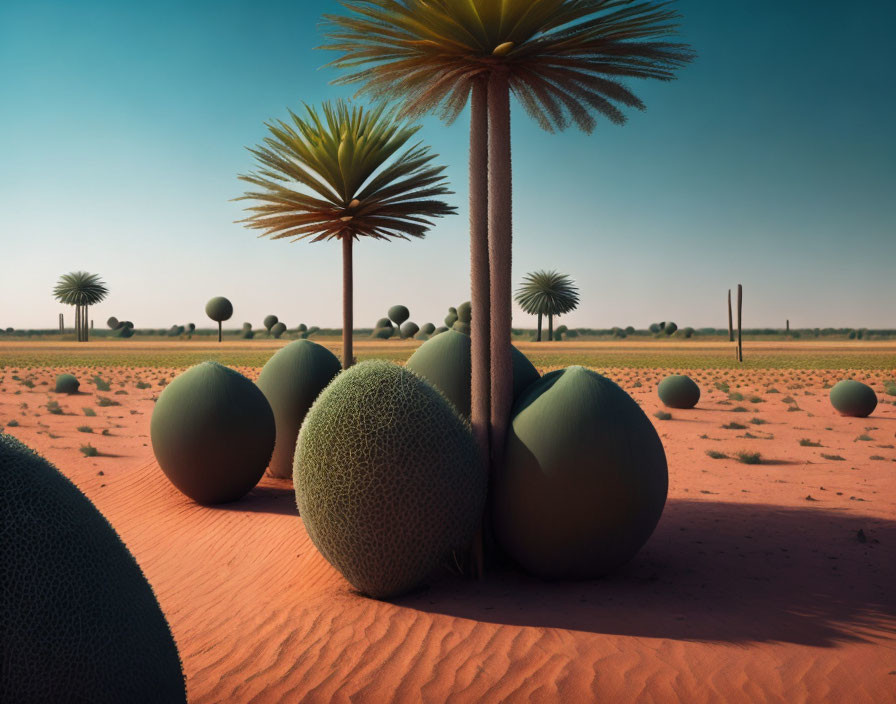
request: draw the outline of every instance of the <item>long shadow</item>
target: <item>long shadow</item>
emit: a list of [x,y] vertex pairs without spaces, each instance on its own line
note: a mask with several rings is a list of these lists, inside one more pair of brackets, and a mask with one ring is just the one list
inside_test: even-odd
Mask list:
[[847,641],[867,641],[869,629],[896,639],[896,521],[871,518],[843,509],[825,508],[824,500],[798,508],[765,505],[676,499],[669,502],[654,535],[634,560],[614,574],[597,580],[578,582],[546,582],[509,568],[493,569],[481,583],[445,576],[433,582],[429,590],[399,599],[396,603],[410,608],[500,624],[567,629],[594,633],[734,643],[785,642],[824,647]]
[[245,496],[238,500],[227,504],[220,504],[209,507],[220,510],[244,512],[263,513],[299,516],[295,495],[291,480],[276,480],[266,477]]

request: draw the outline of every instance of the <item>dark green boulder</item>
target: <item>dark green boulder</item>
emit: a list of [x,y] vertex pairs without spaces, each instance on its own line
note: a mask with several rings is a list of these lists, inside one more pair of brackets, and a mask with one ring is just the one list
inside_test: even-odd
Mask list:
[[380,318],[376,323],[374,327],[375,329],[382,328],[392,328],[393,326],[392,321],[387,318]]
[[387,312],[388,318],[394,323],[396,327],[400,328],[403,323],[409,319],[409,310],[406,306],[400,305],[396,305],[389,308]]
[[400,330],[402,339],[409,339],[414,337],[419,331],[419,327],[413,321],[408,321],[403,324]]
[[263,325],[268,332],[270,332],[272,327],[280,321],[276,315],[267,315],[263,320]]
[[326,348],[309,340],[297,340],[280,349],[264,366],[257,381],[257,385],[267,399],[273,412],[276,426],[276,440],[268,469],[269,475],[280,478],[292,478],[297,434],[307,412],[319,394],[339,372],[341,367],[339,359]]
[[449,330],[449,327],[444,326],[440,326],[436,328],[432,334],[433,336],[441,334]]
[[[469,337],[455,330],[448,330],[441,334],[435,335],[416,350],[407,361],[406,366],[440,390],[464,417],[469,417],[471,410],[471,341]],[[538,372],[528,359],[514,347],[512,347],[514,398],[519,397],[526,388],[540,377]]]
[[465,323],[471,323],[471,302],[465,302],[457,307],[456,312],[458,321]]
[[459,320],[454,322],[452,326],[453,330],[470,337],[471,331],[471,323],[465,322]]
[[469,547],[481,518],[487,491],[487,470],[479,464],[478,450],[468,425],[438,391],[408,370],[391,362],[372,360],[355,365],[338,376],[319,396],[307,415],[299,434],[294,467],[294,481],[298,507],[311,540],[325,557],[358,591],[376,598],[391,598],[417,587],[450,553]]
[[699,400],[701,394],[699,386],[690,377],[683,375],[669,375],[658,384],[658,395],[665,406],[678,409],[686,409],[693,408]]
[[78,393],[80,384],[76,377],[71,374],[65,373],[57,376],[55,383],[55,392],[58,393],[73,394]]
[[80,490],[49,463],[10,435],[0,433],[0,638],[2,645],[2,670],[0,674],[0,701],[11,704],[22,702],[89,702],[93,704],[186,702],[185,684],[176,645],[161,609],[138,564],[108,522]]
[[594,578],[608,573],[630,560],[650,537],[662,513],[668,489],[667,465],[662,443],[649,419],[631,397],[613,382],[592,371],[574,366],[545,375],[528,389],[516,403],[506,447],[505,468],[495,480],[492,496],[494,528],[499,544],[528,572],[546,578]]
[[877,397],[872,388],[865,384],[854,380],[842,380],[832,387],[829,394],[831,404],[841,415],[855,417],[866,417],[874,411],[878,402]]
[[392,337],[395,333],[395,328],[391,327],[381,327],[375,328],[371,334],[371,337],[377,339],[388,339]]
[[107,319],[107,326],[113,330],[118,328],[119,322],[117,318],[113,316]]
[[420,331],[428,335],[432,335],[436,328],[435,328],[434,324],[430,323],[426,323],[421,326]]
[[256,385],[237,372],[215,362],[203,362],[178,375],[165,387],[154,407],[150,429],[153,449],[161,469],[176,488],[199,503],[214,504],[237,500],[246,494],[257,484],[269,462],[275,442],[275,420],[268,401]]
[[276,322],[270,329],[270,334],[274,337],[278,339],[286,332],[287,326],[282,322]]

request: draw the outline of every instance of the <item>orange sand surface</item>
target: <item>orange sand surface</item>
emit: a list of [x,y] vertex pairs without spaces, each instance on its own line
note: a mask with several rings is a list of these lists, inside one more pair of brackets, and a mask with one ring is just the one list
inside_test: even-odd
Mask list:
[[[121,535],[150,580],[178,642],[192,702],[632,702],[895,702],[896,691],[896,408],[880,383],[894,371],[854,375],[874,387],[882,402],[869,419],[842,418],[831,409],[824,386],[841,377],[828,371],[704,371],[691,374],[704,390],[700,405],[659,421],[655,387],[663,372],[614,369],[609,374],[641,403],[662,436],[670,466],[670,497],[657,530],[642,552],[616,575],[590,582],[546,583],[505,568],[491,571],[483,582],[473,582],[445,573],[417,592],[387,604],[358,596],[313,547],[296,512],[291,482],[266,479],[242,501],[214,508],[197,506],[170,486],[154,461],[148,437],[153,401],[174,372],[163,369],[7,369],[0,370],[0,426],[41,452],[89,496]],[[63,397],[50,392],[58,371],[74,371],[82,381],[82,394]],[[735,458],[737,451],[760,452],[761,464],[743,464]],[[97,391],[89,379],[98,372],[113,385],[109,392]],[[85,458],[78,448],[90,442],[101,454]],[[726,380],[741,401],[713,387]],[[50,414],[45,404],[57,400],[64,414]],[[98,405],[101,396],[119,405]],[[724,429],[732,420],[746,427]],[[241,369],[254,379],[259,369]],[[709,449],[727,455],[713,460]]]

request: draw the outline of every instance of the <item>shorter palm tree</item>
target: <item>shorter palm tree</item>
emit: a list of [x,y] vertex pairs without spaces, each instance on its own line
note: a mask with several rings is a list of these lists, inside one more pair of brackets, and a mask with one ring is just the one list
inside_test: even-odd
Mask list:
[[515,295],[515,300],[525,312],[538,316],[537,342],[542,340],[542,316],[548,316],[548,341],[553,340],[553,317],[567,313],[575,309],[579,302],[578,291],[573,280],[567,275],[552,271],[541,270],[527,274]]
[[395,156],[420,128],[408,124],[383,105],[366,109],[341,101],[324,103],[321,113],[306,105],[307,116],[301,117],[290,111],[291,122],[279,121],[267,125],[270,132],[263,145],[250,150],[260,165],[259,171],[238,177],[257,188],[236,200],[255,200],[261,203],[246,209],[252,214],[240,222],[276,239],[292,237],[295,241],[310,237],[312,242],[335,239],[342,242],[343,266],[343,369],[352,365],[353,292],[352,287],[352,242],[363,237],[378,239],[424,237],[434,218],[454,213],[455,208],[433,197],[451,193],[442,174],[444,167],[432,165],[433,155],[418,142]]
[[62,303],[75,306],[75,325],[77,341],[88,341],[89,336],[88,315],[89,306],[99,303],[107,296],[108,290],[104,282],[100,280],[99,275],[78,271],[61,276],[53,291],[54,297]]

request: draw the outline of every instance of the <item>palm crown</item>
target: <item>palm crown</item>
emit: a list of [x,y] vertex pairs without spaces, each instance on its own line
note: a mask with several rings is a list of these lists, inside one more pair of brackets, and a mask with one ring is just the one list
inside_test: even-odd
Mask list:
[[626,78],[674,79],[674,70],[694,58],[687,45],[659,40],[676,32],[678,13],[666,7],[666,3],[611,0],[352,0],[342,4],[355,13],[349,16],[326,15],[331,43],[321,48],[343,52],[331,65],[352,71],[335,83],[364,82],[362,89],[378,97],[402,99],[404,114],[417,115],[439,107],[445,119],[454,120],[465,106],[474,78],[498,70],[507,73],[510,88],[530,115],[546,130],[563,129],[572,121],[586,133],[595,129],[595,112],[618,124],[626,120],[618,105],[644,109],[643,102],[619,81]]
[[562,315],[575,309],[579,304],[578,290],[570,277],[555,271],[546,271],[542,270],[527,274],[515,296],[516,301],[525,312],[534,315]]
[[279,121],[267,124],[270,134],[261,146],[251,149],[260,166],[259,171],[239,177],[259,189],[245,194],[237,200],[251,199],[261,203],[246,209],[252,214],[241,222],[276,239],[290,237],[315,241],[335,238],[368,236],[376,239],[423,237],[434,218],[453,213],[455,208],[433,197],[451,193],[442,175],[443,168],[432,164],[433,155],[418,142],[396,156],[419,128],[396,119],[393,111],[380,106],[368,110],[339,100],[334,104],[324,103],[321,114],[306,105],[307,116],[303,118],[290,111],[291,122]]
[[103,300],[109,292],[104,283],[97,275],[81,271],[62,275],[53,290],[54,297],[60,302],[68,305],[85,306],[95,305]]

